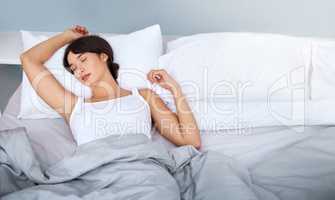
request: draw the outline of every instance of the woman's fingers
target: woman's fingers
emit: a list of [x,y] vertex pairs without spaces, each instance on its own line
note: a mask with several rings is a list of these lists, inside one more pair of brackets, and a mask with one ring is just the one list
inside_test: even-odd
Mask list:
[[170,90],[177,87],[178,85],[173,78],[171,78],[167,72],[163,69],[158,69],[156,70],[151,70],[147,75],[148,80],[152,83],[157,83],[162,87],[166,89]]
[[159,81],[160,78],[161,80],[161,75],[159,71],[153,71],[152,76],[153,79],[157,81]]
[[159,82],[157,81],[160,79],[159,74],[156,70],[151,70],[148,75],[148,79],[153,83]]
[[76,30],[80,33],[85,34],[86,32],[85,28],[81,27],[80,27]]
[[153,78],[153,70],[151,70],[147,75],[147,79],[152,83],[156,82],[155,81]]
[[88,33],[88,32],[86,28],[86,27],[78,25],[75,25],[72,30],[75,32],[79,33],[83,35],[89,34]]
[[89,33],[86,28],[86,27],[78,25],[73,25],[72,27],[64,31],[64,33],[70,37],[71,37],[72,40],[74,40],[84,36],[88,35]]
[[160,83],[165,81],[166,77],[166,71],[161,69],[157,69],[159,70],[151,70],[147,75],[148,80],[152,83]]

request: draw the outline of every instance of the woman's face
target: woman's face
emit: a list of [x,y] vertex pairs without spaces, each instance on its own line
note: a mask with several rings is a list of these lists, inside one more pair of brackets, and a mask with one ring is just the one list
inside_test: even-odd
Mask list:
[[75,54],[70,51],[67,57],[70,68],[76,78],[77,79],[83,84],[89,86],[93,85],[95,83],[99,82],[105,73],[106,73],[106,68],[108,71],[106,60],[107,62],[107,55],[102,53],[103,54],[89,53],[91,52],[81,53]]

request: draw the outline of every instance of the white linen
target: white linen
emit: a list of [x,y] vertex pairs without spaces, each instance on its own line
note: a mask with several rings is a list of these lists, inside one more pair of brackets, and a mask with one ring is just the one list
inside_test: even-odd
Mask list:
[[[310,54],[311,50],[309,39],[281,35],[248,33],[211,33],[182,37],[168,43],[168,53],[160,57],[159,65],[168,71],[181,85],[183,92],[187,97],[201,130],[210,130],[273,126],[288,126],[314,124],[314,118],[309,118],[304,115],[310,112],[314,104],[309,105],[308,99],[309,95]],[[175,111],[173,96],[166,90],[154,87],[154,91],[159,94],[171,109]],[[324,121],[320,123],[328,125],[329,121]],[[206,108],[208,112],[204,112],[202,108]]]
[[308,93],[308,85],[305,77],[309,74],[310,50],[310,43],[306,40],[299,38],[279,35],[235,33],[233,34],[217,33],[219,34],[206,34],[199,36],[181,38],[168,43],[168,53],[159,58],[159,65],[169,71],[177,80],[181,85],[185,94],[189,97],[189,100],[204,100],[214,98],[239,98],[243,101],[258,100],[264,101],[283,100],[304,100]]
[[312,41],[312,65],[311,88],[311,98],[318,101],[328,99],[335,99],[335,95],[334,91],[335,87],[335,83],[334,79],[335,75],[335,41],[328,40],[330,41]]
[[[314,125],[331,125],[335,124],[335,112],[334,101],[325,99],[326,100],[286,101],[251,101],[239,102],[238,99],[229,101],[228,100],[224,101],[212,99],[207,101],[190,101],[189,105],[197,122],[199,129],[206,131],[233,129],[251,129],[257,127],[286,126],[286,127],[303,125],[307,126]],[[170,98],[163,98],[168,99],[167,106],[174,112],[176,112],[176,106]]]
[[127,89],[130,89],[134,87],[139,88],[147,87],[148,89],[151,85],[150,82],[147,80],[146,75],[149,71],[149,70],[158,66],[158,59],[163,53],[163,42],[161,30],[159,25],[155,25],[126,35],[122,35],[110,36],[107,34],[98,34],[107,40],[111,45],[114,51],[115,57],[115,62],[119,64],[120,66],[118,81],[120,86]]

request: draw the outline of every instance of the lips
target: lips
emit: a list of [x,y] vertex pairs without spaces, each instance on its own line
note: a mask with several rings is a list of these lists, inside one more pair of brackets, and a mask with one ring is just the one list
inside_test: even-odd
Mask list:
[[82,75],[82,80],[86,82],[91,74],[89,74],[91,73],[87,74],[83,76]]

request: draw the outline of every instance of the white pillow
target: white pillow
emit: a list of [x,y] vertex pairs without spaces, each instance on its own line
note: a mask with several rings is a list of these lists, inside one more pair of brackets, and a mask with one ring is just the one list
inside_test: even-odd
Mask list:
[[161,31],[159,25],[155,25],[145,29],[126,35],[110,36],[106,34],[99,34],[104,38],[110,43],[114,51],[115,57],[115,62],[119,64],[120,66],[118,81],[121,87],[128,89],[135,87],[139,88],[148,87],[152,86],[148,80],[147,80],[146,76],[150,69],[158,67],[158,58],[162,55],[163,51],[163,44]]
[[174,77],[181,85],[184,92],[190,101],[206,100],[214,98],[226,99],[239,97],[244,101],[263,101],[274,100],[283,101],[290,100],[294,97],[297,100],[304,100],[308,95],[308,86],[307,77],[309,73],[310,51],[310,44],[307,40],[300,38],[279,35],[261,34],[231,33],[205,34],[200,37],[197,34],[193,40],[191,36],[185,38],[181,38],[168,44],[168,53],[159,58],[159,66],[164,68],[171,73]]
[[[212,99],[208,101],[190,101],[189,104],[196,120],[200,130],[219,130],[236,129],[242,132],[258,127],[281,126],[285,126],[289,127],[303,125],[335,125],[335,108],[333,100],[307,101],[301,101],[297,100],[293,101],[251,101],[239,102],[238,100],[224,101]],[[168,107],[174,112],[176,112],[175,104],[168,103]]]
[[[159,24],[125,35],[112,36],[109,34],[99,34],[111,43],[115,56],[115,60],[120,66],[118,81],[121,87],[127,88],[136,87],[150,87],[150,83],[146,79],[146,74],[149,69],[158,65],[158,59],[162,52],[162,38]],[[20,112],[17,118],[29,119],[52,118],[62,117],[42,100],[36,93],[32,87],[24,72],[23,73],[21,104]],[[79,96],[90,97],[91,93],[88,87],[83,85],[73,77],[73,75],[66,71],[63,66],[62,62],[65,46],[55,53],[48,61],[46,65],[55,76],[58,81],[66,88]],[[49,38],[50,37],[50,33],[46,35],[38,34],[26,31],[21,31],[24,50],[31,48],[32,46]]]
[[[335,111],[334,100],[327,99],[319,100],[300,100],[292,99],[292,101],[246,101],[240,102],[237,98],[229,100],[211,99],[204,101],[189,101],[189,104],[200,130],[220,130],[235,129],[240,130],[242,134],[253,128],[259,127],[280,126],[285,126],[289,127],[293,126],[328,125],[335,125]],[[173,101],[168,97],[167,106],[174,112],[176,112],[176,107]],[[295,131],[303,131],[303,129],[299,128]]]
[[311,94],[312,100],[318,100],[331,99],[335,100],[335,78],[334,80],[335,74],[335,41],[328,40],[330,41],[312,41],[312,64],[311,87]]

